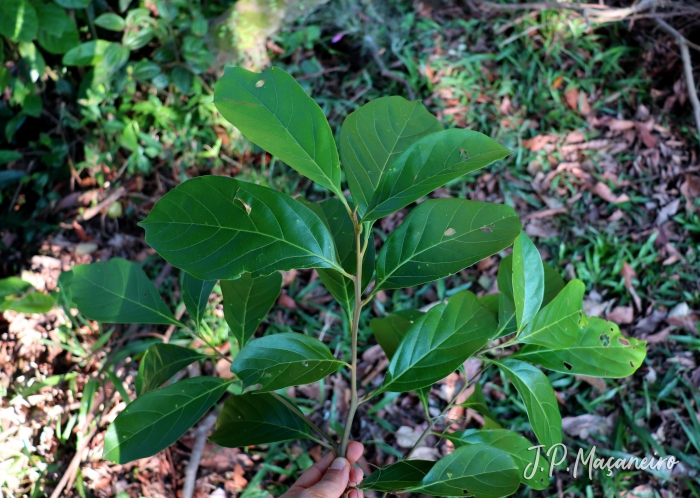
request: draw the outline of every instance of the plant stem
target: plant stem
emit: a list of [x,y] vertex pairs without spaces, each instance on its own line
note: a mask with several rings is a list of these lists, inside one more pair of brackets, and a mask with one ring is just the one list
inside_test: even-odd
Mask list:
[[354,282],[355,295],[352,321],[351,326],[351,353],[352,357],[351,366],[351,403],[349,408],[348,415],[339,451],[339,456],[345,457],[354,418],[359,405],[357,391],[357,350],[358,334],[360,314],[364,303],[362,301],[362,260],[363,256],[361,236],[362,229],[362,225],[358,223],[356,210],[352,215],[355,234],[356,252],[356,274],[353,278]]

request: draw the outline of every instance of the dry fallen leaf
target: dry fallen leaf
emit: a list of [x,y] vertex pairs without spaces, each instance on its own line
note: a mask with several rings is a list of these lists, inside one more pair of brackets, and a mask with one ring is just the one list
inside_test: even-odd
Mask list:
[[565,93],[565,99],[569,107],[573,110],[578,110],[579,96],[579,92],[577,88],[572,88]]
[[404,448],[410,448],[414,446],[417,442],[422,434],[423,431],[417,428],[413,428],[408,426],[400,426],[396,433],[397,446]]
[[619,306],[614,308],[609,312],[607,313],[606,318],[608,320],[618,324],[629,324],[633,323],[634,317],[634,310],[632,306],[627,306],[623,307]]
[[635,127],[635,122],[630,120],[623,120],[613,119],[606,122],[608,128],[612,131],[624,131],[629,130]]
[[641,304],[641,299],[638,295],[632,283],[632,278],[636,276],[635,272],[627,262],[625,262],[621,271],[621,275],[623,276],[625,286],[632,296],[637,309],[640,310],[642,309]]
[[295,302],[294,299],[289,296],[285,293],[281,293],[277,301],[277,305],[283,307],[290,309],[294,309],[297,307]]
[[522,146],[534,152],[541,150],[548,144],[556,140],[556,135],[538,135],[530,139],[526,139],[522,141]]
[[580,95],[580,101],[579,110],[582,116],[588,116],[591,112],[591,108],[587,98],[587,94],[585,92],[581,92]]
[[647,127],[642,123],[635,123],[637,133],[642,142],[647,148],[651,149],[655,149],[658,144],[656,138],[652,135]]
[[676,214],[679,208],[680,204],[680,197],[670,202],[659,210],[656,221],[655,222],[657,226],[659,226],[667,222],[670,218]]
[[567,135],[565,139],[565,143],[570,144],[574,144],[581,143],[585,141],[585,137],[584,133],[579,130],[574,130]]
[[618,196],[614,195],[611,190],[606,184],[602,182],[598,182],[592,189],[592,193],[593,193],[607,202],[614,204],[617,204],[630,201],[629,197],[624,193]]
[[585,382],[601,391],[605,391],[606,387],[605,379],[597,377],[593,377],[582,375],[575,375],[575,378],[584,382]]
[[686,203],[686,209],[689,213],[695,211],[694,201],[700,197],[700,177],[687,174],[685,177],[685,182],[680,187],[681,194],[685,197]]
[[609,417],[602,417],[597,415],[585,414],[574,417],[564,417],[562,420],[562,430],[570,436],[585,439],[591,434],[608,435],[612,431],[613,425],[613,420]]

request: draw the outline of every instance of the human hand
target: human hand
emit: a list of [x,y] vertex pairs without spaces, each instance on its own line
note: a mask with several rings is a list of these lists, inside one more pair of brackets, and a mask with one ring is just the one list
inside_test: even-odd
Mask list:
[[[335,452],[329,452],[320,460],[302,474],[297,481],[281,498],[341,498],[349,485],[353,487],[359,485],[364,475],[361,469],[352,466],[361,456],[364,450],[363,444],[356,442],[350,442],[347,447],[346,458],[335,458]],[[363,492],[359,490],[351,490],[347,498],[363,498]]]

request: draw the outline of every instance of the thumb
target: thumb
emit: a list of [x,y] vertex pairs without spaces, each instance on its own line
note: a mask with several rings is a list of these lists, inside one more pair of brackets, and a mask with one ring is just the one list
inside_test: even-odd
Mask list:
[[349,463],[344,457],[338,457],[333,462],[320,481],[306,491],[312,496],[322,498],[340,498],[346,490],[349,481],[350,467]]

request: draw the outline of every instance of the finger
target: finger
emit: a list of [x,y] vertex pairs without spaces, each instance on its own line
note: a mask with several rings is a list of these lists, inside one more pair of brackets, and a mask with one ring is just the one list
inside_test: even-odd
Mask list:
[[353,490],[348,494],[348,498],[363,498],[364,496],[363,491],[361,490]]
[[352,471],[350,475],[350,484],[356,486],[357,486],[362,482],[364,475],[364,473],[361,468],[353,467]]
[[352,466],[361,456],[364,450],[362,443],[356,442],[349,442],[346,453],[346,457]]
[[311,496],[319,496],[331,498],[338,498],[342,496],[347,487],[351,468],[349,462],[344,458],[338,456],[333,462],[325,473],[320,481],[311,487],[307,489],[307,493],[311,493]]
[[320,460],[313,465],[302,474],[294,485],[297,488],[305,489],[319,482],[332,463],[335,457],[335,452],[332,451],[328,453]]

